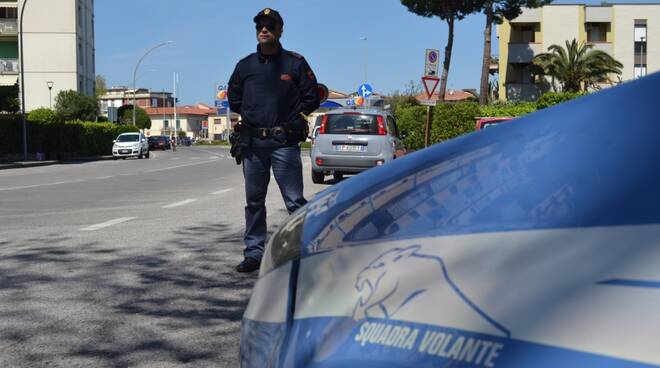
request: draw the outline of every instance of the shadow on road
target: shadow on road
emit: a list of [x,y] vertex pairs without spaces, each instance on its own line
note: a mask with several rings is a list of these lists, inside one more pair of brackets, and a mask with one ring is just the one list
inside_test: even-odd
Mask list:
[[72,246],[72,238],[35,238],[19,242],[3,240],[0,244],[0,367],[70,367],[74,366],[105,367],[177,367],[181,366],[210,367],[237,366],[240,323],[257,274],[245,275],[234,272],[233,268],[242,258],[242,234],[226,225],[209,223],[178,229],[168,240],[147,250],[132,242],[111,247],[100,246],[96,241]]

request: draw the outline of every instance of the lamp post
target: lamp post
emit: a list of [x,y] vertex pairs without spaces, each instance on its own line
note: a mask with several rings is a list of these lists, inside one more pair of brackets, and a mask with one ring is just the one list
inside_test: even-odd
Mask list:
[[52,89],[54,85],[54,82],[52,81],[47,81],[46,83],[49,90],[49,101],[50,109],[52,109]]
[[141,57],[135,67],[133,75],[133,94],[132,103],[133,107],[132,118],[132,123],[134,127],[136,124],[136,107],[135,103],[136,95],[136,78],[138,69],[141,63],[146,56],[157,48],[174,43],[173,41],[167,41],[154,46],[145,52]]
[[25,106],[25,90],[24,67],[23,38],[23,20],[24,10],[28,0],[23,0],[20,17],[19,28],[20,55],[20,63],[21,85],[20,84],[21,92],[21,111],[22,117],[23,139],[23,146],[24,160],[27,161],[27,136]]
[[368,65],[367,58],[367,35],[360,37],[360,40],[364,41],[364,83],[368,83],[367,72],[367,63]]

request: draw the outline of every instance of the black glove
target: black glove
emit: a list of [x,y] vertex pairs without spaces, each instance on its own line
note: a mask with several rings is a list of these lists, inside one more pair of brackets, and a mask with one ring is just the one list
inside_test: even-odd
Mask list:
[[296,115],[294,119],[283,124],[283,127],[286,133],[288,141],[297,143],[306,141],[308,137],[309,133],[309,128],[307,120],[300,115]]

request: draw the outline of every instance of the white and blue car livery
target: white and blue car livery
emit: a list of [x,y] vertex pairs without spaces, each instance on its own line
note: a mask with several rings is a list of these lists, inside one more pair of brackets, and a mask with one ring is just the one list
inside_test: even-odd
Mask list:
[[653,75],[565,103],[490,129],[433,146],[349,179],[317,195],[309,204],[291,216],[270,241],[255,288],[243,321],[240,365],[248,367],[660,367],[660,102],[660,74]]

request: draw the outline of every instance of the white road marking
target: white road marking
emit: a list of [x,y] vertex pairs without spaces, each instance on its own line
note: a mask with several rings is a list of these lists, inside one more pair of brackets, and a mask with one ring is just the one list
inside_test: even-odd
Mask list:
[[184,205],[197,201],[198,199],[194,198],[196,199],[187,199],[182,201],[167,205],[160,207],[163,209],[178,207]]
[[137,217],[121,217],[123,218],[119,218],[111,220],[101,223],[93,225],[80,229],[80,231],[93,231],[108,227],[135,219]]
[[96,177],[95,179],[107,179],[115,177],[113,176],[104,176],[100,177]]
[[6,191],[13,190],[26,189],[39,187],[48,186],[67,184],[83,182],[86,180],[79,180],[67,181],[51,183],[44,184],[40,184],[24,186],[12,187],[0,188],[0,191]]
[[171,160],[177,160],[181,159],[177,157],[175,158],[171,158]]
[[209,159],[217,159],[220,157],[218,156],[210,156]]
[[233,189],[223,189],[212,193],[213,195],[217,195],[225,193],[230,191]]
[[191,157],[192,160],[196,160],[200,159],[200,157]]
[[192,166],[211,163],[215,162],[213,161],[205,161],[203,162],[198,162],[169,167],[144,171],[146,173],[150,173],[168,170],[174,169],[182,167]]

